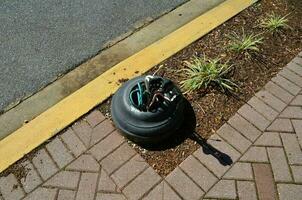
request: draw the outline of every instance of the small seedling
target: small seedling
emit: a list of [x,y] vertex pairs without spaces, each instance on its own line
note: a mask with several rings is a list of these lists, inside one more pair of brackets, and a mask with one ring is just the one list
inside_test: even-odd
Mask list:
[[229,79],[226,76],[233,66],[226,63],[221,63],[219,59],[209,59],[204,56],[203,58],[198,57],[194,57],[191,62],[185,61],[186,68],[182,70],[184,71],[187,79],[181,82],[181,86],[185,91],[186,93],[203,88],[204,89],[208,88],[211,85],[218,85],[224,93],[227,90],[234,90],[237,85]]
[[292,28],[287,24],[288,22],[287,16],[290,14],[284,15],[286,16],[281,16],[274,13],[273,13],[271,14],[270,14],[265,18],[261,20],[260,26],[267,29],[272,32],[274,32],[278,31],[282,29],[288,28]]
[[234,33],[228,36],[228,37],[231,41],[229,48],[230,49],[237,52],[244,52],[255,51],[259,51],[258,45],[263,43],[263,37],[260,37],[260,34],[246,34],[243,28],[242,30],[242,34],[240,35],[234,32]]

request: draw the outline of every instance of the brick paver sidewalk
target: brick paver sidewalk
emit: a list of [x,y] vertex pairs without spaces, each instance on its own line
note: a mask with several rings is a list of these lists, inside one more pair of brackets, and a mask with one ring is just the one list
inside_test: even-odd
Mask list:
[[84,119],[77,122],[65,132],[56,137],[49,143],[35,154],[32,159],[20,163],[25,166],[27,175],[19,180],[12,174],[0,178],[0,200],[7,200],[25,199],[30,200],[93,200],[148,199],[152,200],[203,199],[260,199],[267,200],[272,199],[291,200],[302,199],[302,154],[301,150],[302,142],[302,53],[290,63],[245,105],[225,124],[208,141],[211,145],[231,158],[234,164],[224,166],[213,155],[204,153],[202,147],[190,156],[165,178],[160,177],[126,142],[117,132],[108,120],[98,111],[94,111]]

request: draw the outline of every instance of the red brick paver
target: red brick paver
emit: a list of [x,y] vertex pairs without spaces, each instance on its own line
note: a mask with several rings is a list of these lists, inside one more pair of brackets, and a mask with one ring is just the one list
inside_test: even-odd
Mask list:
[[[93,111],[40,149],[29,159],[22,161],[19,165],[24,173],[21,177],[11,173],[0,178],[0,200],[17,200],[21,199],[32,200],[111,200],[142,199],[146,200],[211,199],[270,200],[268,199],[291,200],[302,199],[302,58],[296,58],[290,63],[260,91],[243,106],[208,141],[210,145],[218,150],[222,156],[215,157],[201,147],[186,159],[166,177],[160,177],[133,149],[115,129],[111,123],[97,110]],[[225,164],[225,159],[231,162]]]
[[277,194],[274,183],[273,176],[269,164],[253,164],[253,168],[255,175],[255,180],[259,196],[259,199],[272,200],[276,200],[277,198]]

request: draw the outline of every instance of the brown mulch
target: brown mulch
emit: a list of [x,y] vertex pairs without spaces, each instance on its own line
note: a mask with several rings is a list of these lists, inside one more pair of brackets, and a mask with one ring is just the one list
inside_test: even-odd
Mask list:
[[[194,56],[206,56],[210,58],[222,58],[222,61],[227,61],[234,66],[231,79],[239,85],[239,89],[235,95],[225,94],[214,88],[204,91],[198,91],[191,94],[186,94],[186,97],[190,102],[195,112],[197,121],[196,128],[196,132],[204,138],[207,138],[214,133],[222,125],[247,101],[270,80],[273,76],[302,50],[302,22],[301,18],[302,10],[301,0],[264,0],[255,4],[202,38],[157,66],[151,71],[153,72],[157,70],[159,66],[162,66],[158,74],[173,80],[177,84],[184,78],[178,70],[185,67],[183,62],[189,60]],[[167,149],[153,151],[144,149],[130,143],[140,154],[160,175],[164,176],[168,174],[188,156],[200,147],[196,142],[190,139],[186,139],[176,146],[171,147],[167,144]],[[225,48],[229,45],[229,40],[227,36],[235,32],[241,34],[243,28],[246,34],[250,33],[259,34],[264,38],[263,44],[259,45],[260,50],[259,53],[253,53],[249,56],[232,52]],[[267,14],[273,12],[276,14],[283,15],[290,13],[289,18],[289,24],[292,29],[286,29],[276,33],[268,32],[259,27],[259,21],[264,18]],[[109,101],[103,104],[99,109],[108,116],[109,110]]]

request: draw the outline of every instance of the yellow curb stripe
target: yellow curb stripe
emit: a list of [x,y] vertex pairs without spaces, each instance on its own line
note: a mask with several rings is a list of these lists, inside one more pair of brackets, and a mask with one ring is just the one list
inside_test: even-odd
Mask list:
[[149,70],[153,67],[187,46],[251,5],[256,0],[228,0],[192,21],[158,41],[130,57],[121,62],[69,96],[64,99],[52,107],[2,140],[0,142],[0,172],[1,172],[28,153],[56,134],[103,101],[116,91],[119,86],[119,80],[123,78],[132,78],[141,74]]

